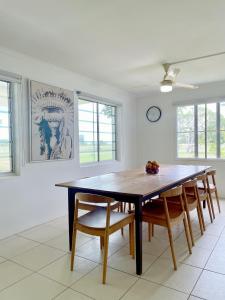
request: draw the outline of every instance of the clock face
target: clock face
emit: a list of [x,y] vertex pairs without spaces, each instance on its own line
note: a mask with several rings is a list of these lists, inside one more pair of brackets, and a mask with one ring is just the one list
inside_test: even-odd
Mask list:
[[146,115],[147,119],[151,122],[156,122],[160,119],[161,115],[161,111],[159,107],[155,106],[152,106],[147,110]]

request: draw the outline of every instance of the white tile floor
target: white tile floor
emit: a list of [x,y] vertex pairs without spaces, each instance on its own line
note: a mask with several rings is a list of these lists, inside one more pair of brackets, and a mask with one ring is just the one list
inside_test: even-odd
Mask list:
[[99,249],[99,242],[96,238],[82,234],[78,234],[77,249],[77,255],[75,259],[75,272],[70,272],[70,255],[68,251],[67,217],[62,217],[0,241],[0,300],[47,300],[51,299],[62,300],[80,300],[97,299],[108,300],[112,299],[133,300],[137,299],[148,300],[182,300],[186,299],[193,300],[203,299],[224,300],[225,296],[225,201],[221,200],[222,214],[217,214],[213,225],[209,221],[207,210],[204,210],[207,228],[206,232],[201,237],[196,216],[192,213],[192,221],[195,240],[195,245],[192,249],[193,255],[189,255],[182,226],[174,227],[175,247],[178,264],[178,270],[174,271],[171,259],[166,230],[155,226],[155,235],[151,242],[147,241],[146,225],[143,231],[143,276],[135,276],[135,261],[129,256],[128,233],[127,228],[123,238],[119,231],[111,236],[108,264],[107,279],[107,285],[101,285],[101,253]]

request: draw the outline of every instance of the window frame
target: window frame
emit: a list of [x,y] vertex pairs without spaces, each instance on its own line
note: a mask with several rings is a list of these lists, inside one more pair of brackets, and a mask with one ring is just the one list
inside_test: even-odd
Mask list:
[[[223,158],[220,157],[221,153],[221,145],[220,136],[221,132],[220,125],[220,105],[221,103],[225,103],[225,99],[219,99],[219,101],[217,97],[217,99],[208,99],[204,101],[185,103],[184,104],[178,103],[176,103],[176,119],[175,117],[176,123],[175,127],[176,141],[175,143],[176,147],[176,160],[180,160],[195,161],[195,160],[202,161],[225,161],[225,157]],[[179,157],[178,154],[178,133],[179,135],[178,128],[178,114],[177,112],[178,108],[182,107],[186,107],[187,106],[193,106],[194,108],[194,157]],[[216,133],[216,157],[207,157],[207,123],[207,104],[216,104],[216,125],[215,129]],[[204,132],[205,138],[205,157],[198,157],[199,154],[198,149],[198,106],[200,105],[205,105],[205,128]]]
[[9,108],[9,125],[10,129],[11,159],[11,170],[7,172],[0,172],[0,178],[7,178],[12,176],[16,176],[20,174],[20,160],[21,130],[19,125],[21,116],[20,115],[22,108],[18,103],[18,99],[21,95],[21,91],[22,77],[19,75],[0,70],[0,81],[5,82],[9,84],[9,95],[8,99],[9,103],[8,110]]
[[[79,156],[78,154],[79,160],[79,165],[82,167],[88,166],[107,164],[120,161],[119,160],[119,133],[118,135],[119,129],[119,117],[118,119],[120,105],[116,103],[111,103],[113,102],[103,99],[100,98],[102,97],[99,97],[79,92],[77,92],[78,104],[78,139],[79,143],[78,150]],[[80,141],[79,136],[80,132],[79,127],[79,100],[82,100],[94,103],[98,104],[97,105],[97,124],[96,122],[97,128],[97,151],[96,149],[97,155],[97,159],[96,161],[86,162],[81,162],[80,159]],[[114,159],[104,160],[100,160],[100,154],[99,127],[99,112],[98,110],[99,104],[106,105],[110,106],[115,108],[115,117],[114,115],[115,121],[115,134],[114,132],[115,140],[115,157]]]

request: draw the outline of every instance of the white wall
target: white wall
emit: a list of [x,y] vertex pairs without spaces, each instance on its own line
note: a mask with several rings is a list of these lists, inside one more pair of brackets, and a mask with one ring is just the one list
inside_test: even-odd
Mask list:
[[[57,67],[46,63],[0,47],[0,69],[22,75],[23,77],[68,89],[84,91],[99,96],[108,98],[122,104],[121,137],[121,160],[115,163],[106,163],[98,166],[80,167],[78,153],[78,133],[76,129],[75,144],[75,160],[66,161],[39,163],[28,163],[28,134],[29,130],[28,119],[28,101],[25,90],[19,104],[22,108],[21,129],[21,134],[17,137],[23,146],[22,155],[26,163],[22,163],[20,176],[8,178],[0,178],[0,239],[35,225],[63,215],[67,212],[67,193],[66,189],[54,187],[55,183],[69,181],[76,178],[104,173],[133,167],[136,162],[136,103],[128,93],[116,88]],[[75,128],[77,128],[77,114],[75,114]]]
[[[160,163],[167,163],[209,165],[215,167],[217,170],[217,182],[221,196],[225,198],[225,187],[224,183],[225,173],[225,160],[220,161],[212,160],[193,160],[189,161],[185,160],[176,160],[176,108],[172,103],[183,102],[193,102],[206,99],[216,99],[225,98],[225,81],[221,82],[218,82],[201,85],[199,89],[195,90],[176,89],[171,93],[163,94],[158,91],[153,93],[149,96],[138,99],[137,112],[137,142],[138,146],[137,151],[137,156],[138,164],[144,164],[148,160],[156,160]],[[160,107],[162,111],[162,117],[157,123],[150,123],[146,118],[146,110],[152,105],[156,105]]]

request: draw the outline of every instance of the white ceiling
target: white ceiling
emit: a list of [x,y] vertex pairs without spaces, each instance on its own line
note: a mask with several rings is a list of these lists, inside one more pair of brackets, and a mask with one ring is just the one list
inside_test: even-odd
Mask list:
[[[0,0],[0,45],[82,74],[123,88],[138,95],[142,95],[159,88],[159,83],[163,75],[162,62],[169,62],[225,51],[225,0],[219,0],[117,0]],[[179,76],[179,81],[190,83],[200,83],[223,80],[225,79],[225,55],[218,57],[178,65],[182,70]]]

